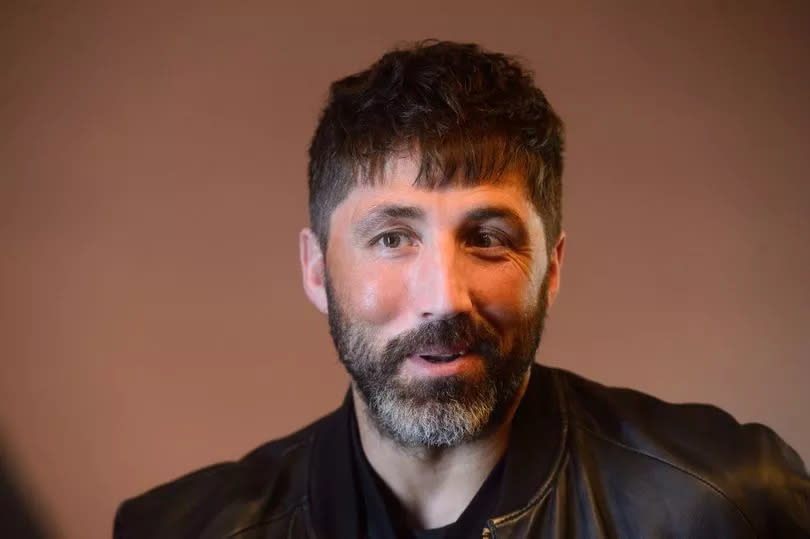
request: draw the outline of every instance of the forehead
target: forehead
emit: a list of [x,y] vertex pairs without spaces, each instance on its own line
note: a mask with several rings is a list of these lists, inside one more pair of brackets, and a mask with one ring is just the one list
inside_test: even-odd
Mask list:
[[542,223],[531,199],[523,176],[519,173],[507,172],[495,180],[469,184],[458,182],[433,188],[417,185],[416,179],[419,174],[419,163],[415,158],[401,157],[389,161],[386,165],[383,173],[370,184],[363,184],[353,187],[342,202],[335,209],[332,216],[333,223],[348,218],[352,221],[360,219],[368,212],[382,204],[406,204],[422,208],[426,214],[436,217],[451,217],[474,207],[495,206],[507,207],[520,216],[530,228],[533,222],[542,228]]

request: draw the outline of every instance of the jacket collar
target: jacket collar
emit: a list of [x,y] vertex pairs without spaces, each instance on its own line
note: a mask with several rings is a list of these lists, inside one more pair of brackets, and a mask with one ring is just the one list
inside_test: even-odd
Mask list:
[[[533,364],[529,384],[514,417],[506,457],[504,475],[495,518],[491,519],[490,526],[495,527],[518,518],[542,500],[547,493],[558,471],[564,450],[567,431],[567,422],[561,400],[561,394],[552,369]],[[357,503],[359,490],[351,453],[351,431],[354,408],[349,390],[340,408],[324,418],[315,436],[311,457],[308,496],[315,528],[321,536],[358,537],[363,516]]]
[[554,370],[533,363],[528,387],[513,419],[509,445],[506,456],[504,478],[496,517],[492,519],[491,525],[496,527],[504,523],[518,518],[545,498],[558,473],[566,447],[568,423],[562,400],[562,394]]
[[333,413],[325,417],[315,436],[311,455],[308,494],[316,536],[325,537],[360,537],[359,524],[362,517],[357,503],[359,490],[351,453],[351,435],[353,407],[350,389],[341,406]]

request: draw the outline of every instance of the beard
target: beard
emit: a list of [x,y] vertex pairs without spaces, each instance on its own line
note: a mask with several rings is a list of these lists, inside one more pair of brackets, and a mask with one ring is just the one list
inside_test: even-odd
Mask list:
[[[482,437],[502,423],[516,399],[540,342],[547,309],[547,277],[543,282],[535,308],[523,315],[511,343],[506,342],[490,323],[463,313],[450,318],[426,322],[389,340],[381,349],[375,348],[373,329],[353,321],[341,307],[327,274],[326,282],[329,328],[340,359],[366,404],[368,415],[379,432],[402,447],[427,448],[453,447]],[[482,367],[473,373],[409,379],[400,375],[402,365],[408,357],[434,346],[462,349],[482,358]]]

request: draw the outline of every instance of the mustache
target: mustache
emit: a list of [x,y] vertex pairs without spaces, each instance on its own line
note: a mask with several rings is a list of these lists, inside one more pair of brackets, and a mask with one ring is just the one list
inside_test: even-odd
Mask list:
[[383,350],[384,363],[391,367],[396,367],[407,357],[427,348],[436,346],[458,348],[481,355],[488,359],[496,356],[499,349],[499,336],[493,327],[483,321],[477,322],[468,315],[462,314],[451,318],[426,322],[390,340]]

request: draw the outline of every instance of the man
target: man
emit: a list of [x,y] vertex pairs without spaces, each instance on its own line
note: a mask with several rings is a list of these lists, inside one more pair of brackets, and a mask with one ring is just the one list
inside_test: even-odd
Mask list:
[[326,315],[339,357],[353,381],[341,408],[297,433],[258,448],[240,460],[203,469],[124,503],[116,516],[115,537],[442,537],[810,537],[810,482],[799,456],[763,425],[740,425],[718,408],[699,405],[672,405],[634,391],[608,388],[566,372],[533,364],[545,317],[559,290],[565,240],[561,225],[562,124],[539,89],[515,60],[468,45],[428,41],[411,49],[391,51],[366,71],[335,82],[311,145],[309,174],[311,227],[300,234],[300,258],[306,295]]

